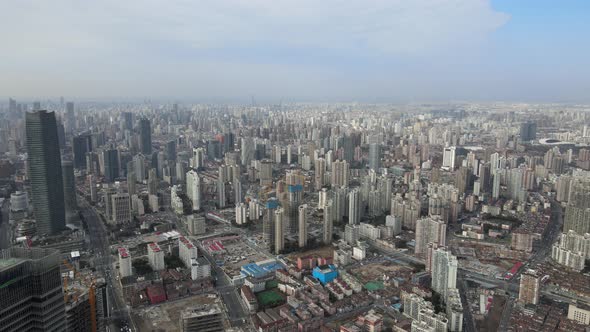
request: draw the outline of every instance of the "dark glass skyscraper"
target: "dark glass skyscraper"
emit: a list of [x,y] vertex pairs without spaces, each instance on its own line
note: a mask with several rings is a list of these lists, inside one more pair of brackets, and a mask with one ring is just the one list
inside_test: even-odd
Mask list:
[[38,234],[56,234],[65,228],[65,215],[63,185],[60,150],[59,145],[55,112],[39,111],[31,113],[26,113],[26,131],[28,158],[29,175],[32,188],[32,196]]
[[149,120],[143,117],[139,122],[139,147],[141,152],[145,155],[150,155],[152,152],[151,129],[151,125]]

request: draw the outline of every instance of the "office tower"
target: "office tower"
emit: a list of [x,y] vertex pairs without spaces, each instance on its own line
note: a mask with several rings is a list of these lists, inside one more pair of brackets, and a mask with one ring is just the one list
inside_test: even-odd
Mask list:
[[240,225],[244,224],[248,222],[248,209],[245,203],[240,203],[238,206],[237,204],[235,209],[236,217],[236,224]]
[[39,111],[32,113],[26,113],[26,132],[29,174],[32,190],[32,197],[38,234],[56,234],[65,228],[65,210],[60,148],[58,142],[55,112]]
[[146,119],[147,118],[143,118],[139,120],[139,125],[138,129],[139,135],[139,146],[140,152],[146,155],[151,155],[152,151],[151,126],[150,120]]
[[38,101],[34,101],[33,103],[32,110],[35,111],[40,111],[41,109],[41,103]]
[[459,192],[459,194],[465,194],[469,188],[470,187],[471,177],[471,172],[469,168],[461,166],[455,173],[455,184]]
[[379,169],[380,165],[381,146],[377,143],[373,143],[369,144],[369,158],[368,160],[369,168],[376,171]]
[[180,331],[185,332],[201,332],[205,331],[210,332],[222,332],[225,330],[223,321],[224,319],[224,313],[218,304],[198,304],[200,305],[193,306],[183,309],[180,313]]
[[448,290],[456,288],[457,271],[458,265],[457,258],[448,251],[442,248],[439,248],[434,251],[432,259],[432,268],[431,272],[432,280],[432,289],[442,296],[445,302],[447,298]]
[[148,260],[150,265],[154,271],[166,270],[165,269],[164,252],[157,243],[153,242],[154,243],[149,243],[147,247],[148,251]]
[[72,132],[75,128],[75,122],[74,103],[72,102],[67,102],[66,105],[66,117],[65,115],[66,123],[66,127],[68,132]]
[[186,193],[192,203],[192,207],[193,211],[197,211],[201,209],[201,180],[199,175],[195,170],[191,170],[186,173]]
[[326,162],[324,158],[317,158],[315,161],[315,189],[317,190],[321,190],[324,185],[324,181],[326,165]]
[[266,208],[264,212],[263,221],[263,238],[269,247],[270,248],[274,248],[275,224],[275,212],[279,205],[278,199],[271,198],[266,202],[265,206]]
[[105,182],[111,183],[115,181],[119,176],[119,152],[115,149],[108,149],[103,151],[104,169],[104,178]]
[[244,137],[241,141],[241,162],[242,166],[249,167],[255,155],[255,149],[256,149],[254,141],[251,137]]
[[70,161],[62,161],[62,172],[64,192],[64,204],[66,219],[66,221],[70,222],[77,221],[78,217],[77,213],[76,188],[73,163]]
[[299,212],[298,219],[299,227],[298,231],[299,239],[299,247],[302,248],[306,246],[307,244],[308,237],[307,230],[307,208],[308,208],[307,204],[304,204],[299,206]]
[[457,147],[454,146],[450,147],[444,148],[443,155],[443,160],[442,169],[446,170],[453,171],[455,166],[456,150],[456,148]]
[[351,190],[348,196],[348,202],[349,206],[348,211],[348,220],[349,224],[353,225],[355,224],[359,224],[361,219],[361,199],[359,190],[356,188]]
[[92,136],[88,134],[80,134],[82,135],[75,136],[72,141],[72,148],[74,156],[74,167],[81,169],[87,167],[86,158],[86,154],[92,151]]
[[127,186],[128,192],[130,195],[134,195],[136,192],[136,176],[134,171],[132,170],[127,172]]
[[145,159],[144,155],[140,154],[133,156],[134,172],[136,177],[136,181],[138,182],[145,183],[146,176],[147,176],[146,172]]
[[521,123],[520,128],[520,137],[522,141],[531,141],[536,139],[536,134],[537,126],[536,122],[529,121]]
[[324,215],[323,216],[323,240],[324,244],[329,244],[332,242],[333,234],[333,205],[332,200],[328,200],[325,206],[323,211]]
[[208,140],[207,143],[207,155],[209,160],[221,159],[222,157],[222,147],[219,141],[215,140]]
[[176,140],[171,140],[166,143],[166,159],[170,161],[176,161],[177,157],[177,145]]
[[275,221],[274,229],[275,233],[274,240],[274,250],[275,254],[280,254],[284,247],[284,229],[283,227],[284,211],[282,208],[278,208],[274,213],[274,223]]
[[343,160],[338,160],[334,162],[333,161],[332,166],[331,182],[332,187],[348,187],[349,179],[349,166],[347,161]]
[[131,221],[131,212],[130,210],[131,206],[130,195],[127,193],[115,193],[107,196],[110,200],[110,207],[111,211],[110,218],[111,223],[116,224],[123,223]]
[[5,249],[0,251],[0,295],[0,330],[8,332],[33,331],[66,331],[66,316],[60,269],[61,257],[59,251],[51,249],[41,249],[35,248],[29,249],[14,247],[9,249]]
[[157,174],[155,169],[153,168],[149,170],[148,175],[147,187],[149,196],[150,195],[156,195],[158,190],[158,186],[159,182]]
[[579,178],[575,177],[570,184],[570,194],[568,203],[565,212],[563,232],[565,233],[572,230],[579,234],[590,233],[590,180],[586,178]]
[[440,246],[446,246],[446,227],[447,225],[440,216],[429,216],[418,220],[416,223],[415,244],[415,255],[425,255],[428,243],[435,243]]
[[519,293],[519,301],[523,304],[532,304],[536,305],[539,301],[540,291],[540,283],[541,277],[537,271],[530,269],[521,274]]
[[133,113],[129,112],[121,112],[123,129],[131,131],[132,129],[133,131]]
[[127,277],[133,275],[132,264],[132,259],[130,254],[127,248],[121,247],[117,249],[119,250],[118,251],[119,273],[121,278]]

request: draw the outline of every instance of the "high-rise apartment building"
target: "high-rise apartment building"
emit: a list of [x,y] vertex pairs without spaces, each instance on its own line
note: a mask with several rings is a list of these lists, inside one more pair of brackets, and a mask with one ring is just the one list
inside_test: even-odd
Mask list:
[[429,216],[418,220],[416,224],[415,255],[422,255],[426,254],[427,245],[432,242],[442,246],[446,246],[446,229],[447,225],[440,216]]
[[331,183],[332,187],[348,187],[349,181],[349,166],[347,161],[343,160],[337,160],[332,163]]
[[307,231],[307,208],[308,208],[307,204],[304,204],[299,206],[298,225],[298,237],[299,241],[298,243],[300,248],[304,248],[307,244],[307,240],[308,236]]
[[530,269],[521,274],[519,293],[519,301],[523,304],[538,304],[540,295],[540,283],[541,277],[537,271]]
[[158,271],[163,270],[165,269],[164,252],[157,243],[153,242],[155,243],[149,243],[147,247],[148,251],[148,260],[150,265],[154,271]]
[[57,126],[54,112],[40,111],[26,114],[26,134],[29,174],[32,190],[32,197],[38,234],[56,234],[65,228],[65,209],[61,160],[61,156],[57,132]]
[[570,192],[568,204],[565,211],[563,232],[565,233],[572,230],[579,234],[590,233],[590,180],[583,178],[574,178],[570,185]]
[[348,218],[349,224],[359,224],[361,219],[361,198],[360,191],[355,188],[348,194],[349,209],[348,210]]
[[432,289],[441,295],[444,300],[446,301],[448,290],[456,287],[458,263],[457,258],[448,251],[442,248],[438,248],[433,252],[432,263],[432,270],[431,274],[432,278]]
[[275,224],[274,229],[275,233],[274,240],[274,252],[279,255],[283,249],[284,251],[284,227],[283,223],[284,219],[284,211],[282,208],[278,208],[274,213],[274,220]]

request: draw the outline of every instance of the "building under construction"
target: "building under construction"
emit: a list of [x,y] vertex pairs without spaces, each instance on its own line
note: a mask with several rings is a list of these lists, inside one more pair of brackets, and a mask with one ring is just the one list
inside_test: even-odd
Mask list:
[[0,251],[0,331],[66,331],[66,316],[60,272],[60,252],[52,249],[39,249],[11,248]]

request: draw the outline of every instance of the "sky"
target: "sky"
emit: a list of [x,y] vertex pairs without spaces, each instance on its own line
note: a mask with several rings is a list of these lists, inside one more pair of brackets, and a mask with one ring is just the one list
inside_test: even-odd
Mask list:
[[204,0],[125,0],[80,1],[76,0],[2,0],[0,6],[0,96],[23,98],[47,98],[61,96],[71,99],[145,98],[205,101],[212,100],[307,101],[409,102],[440,101],[590,102],[590,1],[584,0]]

